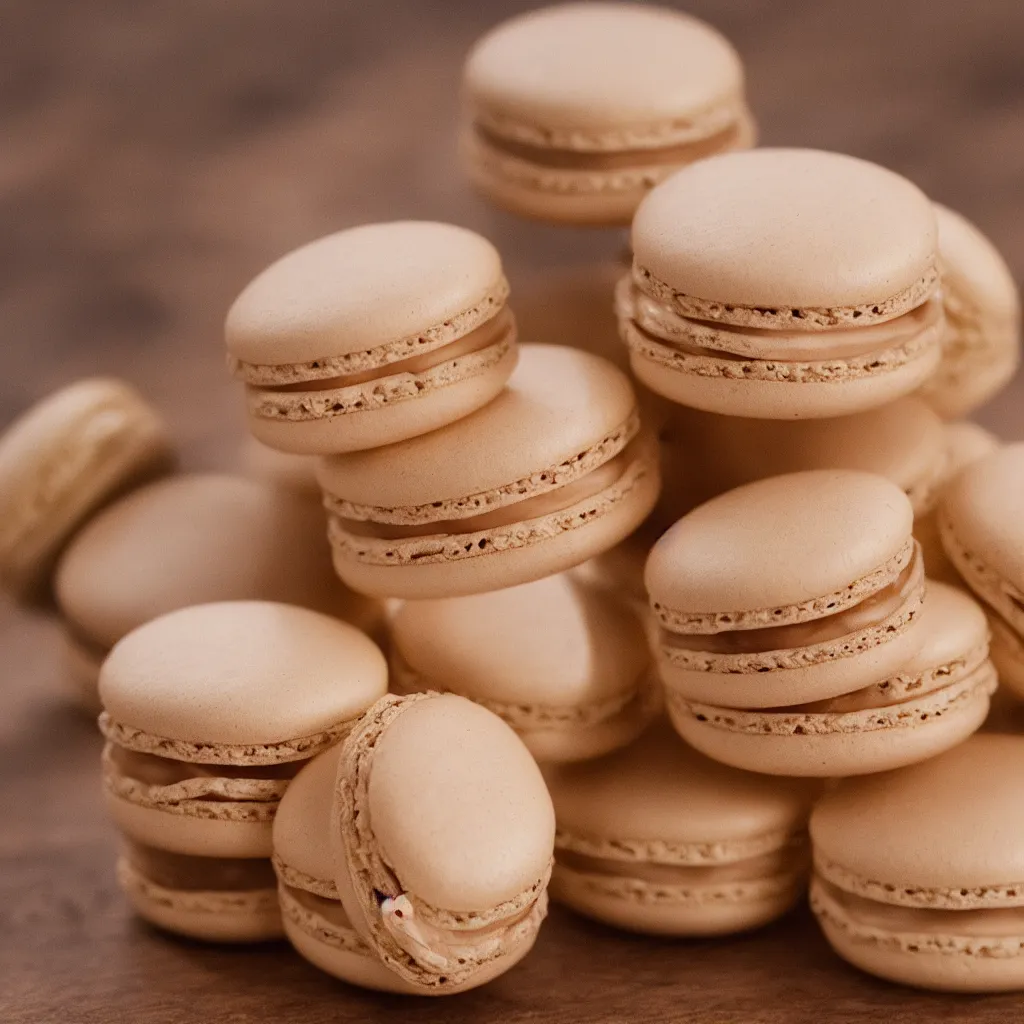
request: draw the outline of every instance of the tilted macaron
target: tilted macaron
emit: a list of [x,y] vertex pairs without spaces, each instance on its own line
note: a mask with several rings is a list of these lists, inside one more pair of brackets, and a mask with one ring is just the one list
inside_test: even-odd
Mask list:
[[497,395],[517,362],[515,320],[506,305],[508,286],[497,251],[488,241],[469,230],[441,223],[404,221],[359,226],[316,240],[284,256],[250,283],[230,308],[224,329],[233,373],[246,384],[250,431],[263,443],[290,453],[321,454],[376,448],[435,430],[480,408]]
[[939,757],[905,769],[843,782],[816,806],[810,821],[814,863],[811,904],[828,940],[839,955],[862,970],[902,984],[947,991],[984,992],[1024,989],[1024,819],[1019,812],[1024,802],[1024,736],[979,735]]
[[646,582],[653,611],[660,626],[656,652],[671,711],[697,701],[725,708],[773,708],[841,696],[895,675],[920,646],[915,629],[924,593],[924,573],[912,530],[912,507],[899,487],[879,476],[851,470],[819,470],[770,478],[732,490],[696,508],[657,541],[647,561]]
[[297,951],[317,967],[346,982],[366,988],[394,992],[415,992],[396,974],[387,968],[355,931],[340,900],[334,878],[336,871],[330,836],[332,809],[341,749],[340,744],[319,754],[295,776],[281,800],[273,825],[273,867],[276,874],[284,932]]
[[318,500],[265,483],[223,474],[183,474],[145,486],[99,513],[71,542],[57,565],[55,590],[66,624],[65,644],[80,685],[80,698],[87,707],[96,704],[96,682],[103,657],[120,638],[152,618],[189,605],[230,600],[269,600],[304,606],[342,618],[370,631],[378,631],[384,614],[380,605],[346,589],[331,570],[329,548],[323,536],[325,516]]
[[78,528],[91,514],[114,496],[171,468],[175,457],[163,420],[132,387],[121,381],[107,377],[78,381],[48,396],[11,424],[0,438],[0,586],[19,599],[32,600],[45,596],[50,584],[50,573],[57,555]]
[[401,981],[424,994],[440,995],[480,985],[512,967],[532,945],[545,914],[554,838],[554,813],[543,778],[525,746],[503,721],[479,705],[449,693],[383,697],[365,715],[343,746],[330,834],[337,864],[336,886],[348,917],[363,940]]
[[509,723],[539,761],[579,760],[598,756],[633,741],[658,709],[660,692],[651,667],[643,624],[638,615],[617,597],[562,574],[516,587],[473,596],[403,603],[392,620],[392,691],[404,693],[429,690],[452,691],[483,705]]
[[270,861],[264,858],[225,858],[185,855],[155,848],[126,839],[117,863],[117,880],[140,917],[165,930],[191,938],[214,942],[254,942],[280,938],[283,930],[273,871]]
[[852,157],[810,150],[766,149],[713,157],[681,170],[653,190],[638,208],[632,227],[633,267],[619,287],[620,328],[635,372],[644,385],[674,401],[712,412],[771,419],[829,418],[876,407],[915,390],[931,375],[939,358],[944,313],[938,291],[937,230],[932,204],[914,185],[890,171]]
[[330,516],[329,531],[337,572],[348,585],[366,594],[407,598],[460,596],[524,583],[570,568],[614,546],[637,528],[653,507],[659,489],[656,445],[641,430],[635,395],[626,376],[607,362],[589,354],[558,346],[523,345],[518,366],[504,391],[483,410],[433,433],[379,450],[333,456],[320,462],[320,479]]
[[707,755],[738,768],[778,775],[829,777],[865,774],[901,767],[934,756],[966,739],[984,723],[997,680],[995,668],[989,657],[989,626],[983,609],[961,589],[930,581],[914,634],[920,646],[896,673],[858,691],[816,702],[752,710],[740,710],[677,697],[671,703],[673,723],[683,738]]
[[633,745],[595,761],[549,767],[545,773],[557,815],[556,862],[551,885],[552,898],[585,915],[630,931],[676,936],[725,934],[762,926],[790,909],[805,891],[808,863],[806,822],[817,788],[803,780],[771,779],[719,765],[686,746],[665,724],[656,724]]
[[1011,379],[1021,359],[1020,298],[1012,273],[991,241],[962,216],[936,203],[941,274],[942,296],[947,324],[942,347],[942,358],[937,371],[924,385],[921,393],[943,417],[963,416],[988,400]]
[[117,644],[103,665],[99,691],[104,708],[99,724],[107,742],[102,756],[106,802],[116,824],[134,841],[173,853],[211,857],[270,857],[272,819],[288,782],[306,761],[346,736],[361,713],[387,690],[387,663],[375,644],[352,626],[318,613],[288,605],[253,601],[199,605],[173,612],[136,629]]
[[627,224],[644,193],[676,168],[711,154],[754,145],[755,128],[744,98],[743,68],[734,49],[716,30],[696,19],[669,9],[618,3],[569,3],[522,14],[497,26],[476,44],[465,63],[463,85],[465,120],[462,155],[471,179],[486,197],[518,214],[554,222],[598,224]]

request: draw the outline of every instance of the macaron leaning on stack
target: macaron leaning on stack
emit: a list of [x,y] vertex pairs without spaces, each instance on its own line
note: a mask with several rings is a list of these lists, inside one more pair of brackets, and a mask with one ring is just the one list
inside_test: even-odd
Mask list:
[[716,30],[694,18],[669,9],[618,3],[570,3],[524,13],[495,27],[475,45],[464,66],[462,158],[472,181],[487,198],[517,214],[556,223],[627,225],[646,190],[676,169],[708,155],[754,145],[755,128],[745,101],[742,64],[733,48]]
[[387,691],[387,667],[382,653],[365,635],[345,623],[305,609],[266,602],[229,602],[189,607],[155,619],[120,640],[103,665],[101,681],[104,786],[108,810],[126,840],[118,868],[119,882],[140,915],[160,927],[200,939],[249,942],[281,934],[272,877],[267,874],[273,816],[292,776],[316,754],[343,739],[363,711]]

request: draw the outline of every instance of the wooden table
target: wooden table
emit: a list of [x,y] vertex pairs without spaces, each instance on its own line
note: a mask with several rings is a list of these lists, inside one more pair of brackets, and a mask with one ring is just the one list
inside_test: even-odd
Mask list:
[[[468,192],[453,159],[458,69],[466,47],[485,26],[523,6],[510,0],[376,3],[251,0],[245,4],[9,1],[4,6],[5,59],[0,66],[0,304],[0,420],[5,421],[46,390],[84,373],[115,372],[136,381],[167,411],[192,466],[229,465],[241,436],[240,399],[224,373],[219,333],[225,307],[250,274],[293,245],[352,222],[409,216],[456,220],[482,231],[500,244],[515,284],[540,271],[615,254],[622,239],[615,232],[572,232],[524,224],[490,210]],[[727,942],[670,942],[628,938],[555,909],[527,963],[483,991],[439,1003],[386,999],[350,989],[308,967],[283,945],[239,951],[169,940],[131,919],[113,881],[114,837],[100,810],[95,727],[67,708],[59,694],[55,624],[0,608],[0,1020],[10,1024],[62,1021],[74,1024],[280,1021],[297,1024],[383,1021],[694,1022],[1020,1021],[1022,998],[959,999],[912,993],[859,975],[832,956],[804,909],[772,928]],[[697,0],[689,7],[727,31],[747,60],[753,102],[767,142],[841,149],[889,164],[977,221],[999,243],[1019,275],[1024,265],[1023,5],[1017,0],[926,4],[910,0],[792,1]],[[1024,383],[1020,380],[980,416],[1007,436],[1024,436]]]

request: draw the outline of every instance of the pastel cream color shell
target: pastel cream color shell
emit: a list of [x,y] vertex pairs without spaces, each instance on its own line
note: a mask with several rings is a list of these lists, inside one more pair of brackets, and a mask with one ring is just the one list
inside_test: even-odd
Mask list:
[[503,282],[500,256],[489,242],[468,229],[432,222],[402,221],[356,227],[318,239],[282,257],[256,277],[235,301],[228,313],[225,328],[228,350],[235,359],[255,365],[279,366],[362,352],[415,337],[430,329],[440,327],[484,301]]
[[464,71],[464,95],[472,117],[495,134],[535,146],[584,151],[628,150],[671,145],[712,134],[735,119],[743,91],[743,70],[734,49],[717,31],[696,19],[670,10],[617,3],[575,3],[558,5],[511,18],[484,36],[471,51]]
[[1014,812],[1024,798],[1024,737],[980,734],[936,758],[898,771],[847,781],[825,796],[815,809],[810,822],[817,871],[843,889],[882,903],[930,908],[966,909],[1024,906],[1024,819]]
[[522,345],[519,362],[504,391],[494,401],[469,417],[430,433],[378,450],[338,455],[321,461],[319,479],[325,491],[355,504],[386,510],[459,499],[475,493],[504,487],[558,465],[596,445],[635,413],[635,396],[627,377],[608,362],[590,354],[556,346]]
[[57,566],[56,589],[60,608],[78,631],[100,646],[107,648],[136,627],[164,613],[193,604],[245,599],[278,601],[304,606],[349,619],[370,629],[381,616],[378,605],[348,591],[331,572],[323,511],[317,500],[258,481],[218,474],[187,474],[150,484],[102,512],[77,535]]
[[338,770],[340,744],[319,754],[303,767],[291,781],[281,801],[273,822],[273,841],[275,865],[280,878],[287,881],[288,873],[295,872],[316,883],[316,890],[310,884],[308,888],[327,898],[339,898],[334,881],[335,865],[330,839],[331,808]]
[[[136,629],[116,645],[102,668],[99,695],[112,721],[152,736],[193,744],[256,746],[281,743],[318,734],[354,719],[387,690],[387,663],[375,644],[354,627],[316,612],[287,605],[253,601],[200,605],[172,612]],[[215,748],[208,761],[218,763]]]
[[[911,503],[899,487],[880,476],[852,470],[817,470],[765,479],[727,492],[690,512],[658,540],[649,556],[645,577],[652,604],[675,612],[702,615],[765,612],[761,626],[787,620],[787,614],[773,612],[836,594],[836,608],[814,609],[799,617],[804,620],[827,616],[849,601],[841,594],[894,558],[909,541],[913,518]],[[735,624],[722,622],[721,629],[737,628]]]
[[[812,319],[790,316],[790,310],[861,310],[860,325],[900,313],[926,298],[933,288],[922,283],[935,277],[937,230],[932,205],[922,192],[901,176],[860,159],[827,152],[796,149],[760,149],[709,158],[685,168],[651,191],[637,211],[632,230],[635,269],[654,277],[680,296],[785,315],[786,328],[818,329]],[[744,310],[724,308],[710,317],[728,322],[750,318]]]
[[936,203],[943,302],[946,308],[947,330],[942,360],[936,373],[923,388],[922,394],[944,417],[963,416],[995,394],[1013,375],[1021,359],[1021,300],[1012,273],[998,250],[982,232],[958,213]]

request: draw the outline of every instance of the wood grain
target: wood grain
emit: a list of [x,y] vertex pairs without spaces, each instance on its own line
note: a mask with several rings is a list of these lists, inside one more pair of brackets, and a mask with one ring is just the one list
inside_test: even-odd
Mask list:
[[[499,243],[515,285],[549,269],[615,255],[622,239],[614,232],[563,231],[513,221],[470,195],[454,162],[458,69],[467,45],[485,26],[526,5],[509,0],[374,3],[252,0],[245,4],[8,0],[0,6],[6,53],[0,65],[0,298],[0,421],[5,422],[46,390],[84,373],[111,372],[131,378],[155,398],[171,419],[192,466],[230,465],[241,434],[240,399],[224,374],[219,329],[226,306],[249,276],[290,246],[352,222],[403,216],[450,219],[481,230]],[[67,1021],[77,1024],[284,1021],[300,1024],[384,1021],[695,1022],[702,1024],[891,1021],[1007,1022],[1020,1020],[1020,998],[958,999],[912,993],[862,976],[832,956],[804,910],[773,928],[727,942],[668,942],[622,936],[556,909],[525,965],[482,991],[439,1003],[383,999],[336,984],[278,945],[239,952],[168,940],[131,919],[113,883],[114,836],[103,818],[98,789],[96,730],[63,705],[53,623],[4,608],[0,610],[0,1019],[9,1024]],[[909,1],[695,0],[688,8],[724,29],[743,53],[765,142],[841,149],[891,165],[973,219],[998,242],[1020,278],[1024,263],[1024,221],[1017,209],[1024,179],[1024,63],[1020,58],[1024,8],[1017,0],[925,4]],[[980,416],[1008,437],[1024,437],[1024,383],[1020,378]]]

